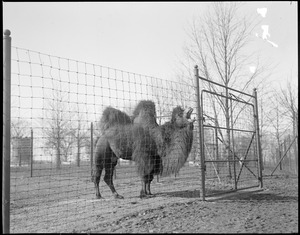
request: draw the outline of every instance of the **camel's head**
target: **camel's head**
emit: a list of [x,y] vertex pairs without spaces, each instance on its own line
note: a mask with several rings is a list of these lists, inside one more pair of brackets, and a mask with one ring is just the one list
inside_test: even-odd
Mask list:
[[180,106],[177,106],[177,107],[173,109],[171,123],[175,124],[177,127],[182,128],[187,126],[191,124],[193,124],[194,120],[191,119],[191,115],[193,111],[193,109],[191,108],[182,109]]

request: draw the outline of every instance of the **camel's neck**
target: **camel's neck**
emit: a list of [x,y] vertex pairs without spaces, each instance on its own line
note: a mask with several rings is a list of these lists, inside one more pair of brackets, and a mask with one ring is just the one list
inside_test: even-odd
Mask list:
[[174,126],[165,129],[164,136],[164,143],[161,154],[162,158],[163,169],[162,176],[166,176],[173,173],[177,173],[182,166],[183,166],[187,159],[191,151],[193,140],[193,128],[189,125],[183,128],[179,128]]
[[186,155],[187,154],[191,151],[191,149],[193,138],[193,127],[189,125],[185,127],[181,128],[177,127],[171,123],[169,122],[161,126],[154,129],[158,143],[161,143],[161,146],[164,146],[164,151],[165,149],[166,151],[169,146],[180,146],[187,151]]

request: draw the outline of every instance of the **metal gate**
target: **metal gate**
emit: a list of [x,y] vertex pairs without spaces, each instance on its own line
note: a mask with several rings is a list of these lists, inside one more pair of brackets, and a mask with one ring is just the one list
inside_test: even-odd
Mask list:
[[257,93],[255,88],[252,95],[225,86],[199,76],[198,67],[195,65],[195,75],[197,91],[198,114],[200,149],[201,160],[200,164],[202,189],[200,190],[202,199],[205,200],[205,197],[227,192],[243,189],[263,186],[262,177],[262,166],[257,101]]

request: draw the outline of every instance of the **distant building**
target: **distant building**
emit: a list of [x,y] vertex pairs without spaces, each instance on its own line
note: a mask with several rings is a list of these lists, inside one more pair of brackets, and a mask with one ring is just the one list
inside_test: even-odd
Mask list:
[[31,148],[31,138],[29,137],[15,137],[11,139],[11,164],[20,166],[24,165],[28,165],[30,164]]

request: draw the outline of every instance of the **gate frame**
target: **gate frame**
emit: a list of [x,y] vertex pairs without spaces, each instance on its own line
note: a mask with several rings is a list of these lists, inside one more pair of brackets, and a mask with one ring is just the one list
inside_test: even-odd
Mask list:
[[[200,196],[201,200],[205,200],[206,193],[205,188],[205,180],[206,162],[210,162],[205,160],[204,132],[204,128],[203,105],[203,92],[206,92],[224,97],[231,101],[233,100],[245,103],[253,107],[254,129],[253,131],[247,131],[253,133],[250,143],[246,151],[245,156],[247,156],[248,152],[253,140],[254,136],[256,137],[256,147],[257,159],[256,159],[258,166],[258,174],[257,178],[259,182],[259,187],[263,189],[262,168],[263,170],[262,159],[262,155],[260,139],[259,126],[258,108],[257,97],[257,90],[255,87],[253,90],[253,95],[248,94],[244,92],[237,90],[199,76],[199,72],[198,65],[194,65],[194,72],[196,88],[197,115],[198,117],[198,133],[200,153],[201,188],[200,192]],[[241,101],[235,98],[229,96],[225,96],[218,93],[202,89],[200,94],[200,84],[199,79],[207,82],[224,88],[247,96],[253,98],[253,104],[245,101]],[[234,172],[234,181],[235,187],[234,191],[240,190],[237,187],[236,172]],[[228,152],[233,152],[233,162],[236,162],[235,158],[239,158],[235,155],[234,150],[232,150],[229,145]],[[230,132],[231,131],[236,129],[229,128]],[[249,168],[248,170],[253,174],[253,173]],[[244,158],[242,166],[244,166]],[[235,169],[235,163],[234,165],[234,171]],[[242,167],[240,173],[241,173]]]

